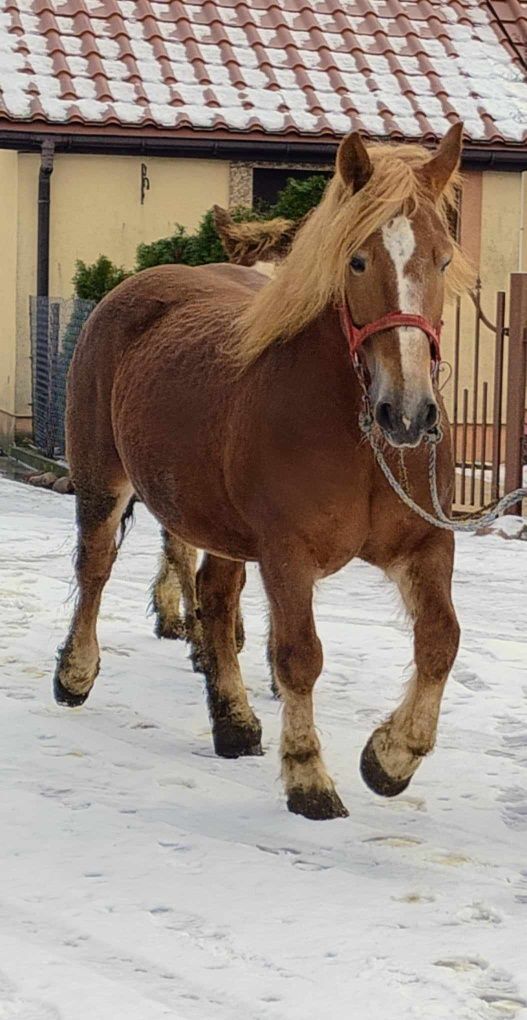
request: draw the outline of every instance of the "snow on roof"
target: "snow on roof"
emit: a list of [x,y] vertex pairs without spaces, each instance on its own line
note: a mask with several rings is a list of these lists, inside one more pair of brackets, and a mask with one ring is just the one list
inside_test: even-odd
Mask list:
[[481,144],[525,143],[527,139],[527,83],[526,79],[527,9],[521,0],[498,0],[491,4],[474,0],[316,0],[311,5],[300,0],[71,0],[0,0],[0,120],[111,128],[212,131],[252,134],[323,137],[340,135],[353,127],[372,137],[437,139],[457,118],[465,121],[468,141]]

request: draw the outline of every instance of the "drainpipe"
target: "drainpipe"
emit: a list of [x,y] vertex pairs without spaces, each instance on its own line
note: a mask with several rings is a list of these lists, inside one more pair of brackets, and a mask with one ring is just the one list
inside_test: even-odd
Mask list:
[[46,138],[41,142],[41,158],[38,188],[37,264],[36,341],[32,346],[33,372],[33,435],[36,445],[48,456],[53,456],[55,444],[55,430],[53,400],[54,373],[50,355],[50,321],[48,304],[49,290],[49,255],[51,175],[53,171],[55,144],[52,139]]
[[53,171],[55,144],[52,139],[46,138],[41,144],[41,162],[39,174],[38,201],[37,266],[37,296],[49,296],[49,244],[50,222],[50,193],[51,175]]
[[519,246],[518,257],[518,272],[522,272],[527,266],[524,267],[524,247],[525,225],[525,205],[527,200],[526,185],[527,172],[523,171],[521,175],[520,206]]

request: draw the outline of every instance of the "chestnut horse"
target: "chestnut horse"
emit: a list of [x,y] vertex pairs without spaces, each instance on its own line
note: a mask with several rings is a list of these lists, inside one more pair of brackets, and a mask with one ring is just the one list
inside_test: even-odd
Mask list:
[[[366,146],[353,133],[339,147],[335,174],[323,199],[299,231],[289,253],[271,280],[242,266],[161,266],[127,279],[101,302],[86,324],[69,375],[67,420],[68,456],[76,492],[78,597],[69,634],[58,660],[54,692],[58,702],[78,706],[88,697],[100,666],[96,624],[102,592],[116,556],[116,533],[134,491],[164,527],[175,573],[164,578],[163,598],[168,608],[183,554],[187,552],[187,621],[197,663],[205,673],[215,752],[228,757],[261,753],[261,727],[248,702],[236,655],[241,639],[239,603],[247,561],[258,561],[270,606],[270,659],[283,704],[282,771],[289,810],[318,820],[347,814],[323,762],[313,716],[313,686],[322,669],[322,652],[313,617],[313,586],[357,556],[379,567],[397,584],[414,625],[415,673],[400,707],[371,735],[361,758],[362,776],[371,789],[388,797],[402,792],[434,743],[442,692],[457,651],[459,630],[451,598],[453,537],[411,514],[389,487],[360,431],[363,378],[391,469],[397,474],[403,449],[407,479],[415,501],[429,508],[426,446],[420,441],[444,414],[433,371],[445,289],[458,293],[472,282],[468,267],[448,230],[448,214],[461,148],[461,125],[453,125],[434,155],[416,145]],[[454,477],[447,427],[438,448],[438,488],[445,512],[450,509]],[[205,550],[194,594],[194,548]]]

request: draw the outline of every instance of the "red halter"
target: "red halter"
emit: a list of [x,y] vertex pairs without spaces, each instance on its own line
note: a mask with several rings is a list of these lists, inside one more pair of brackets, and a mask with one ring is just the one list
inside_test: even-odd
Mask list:
[[441,360],[440,341],[442,322],[436,330],[429,321],[422,316],[398,312],[392,312],[360,328],[354,325],[347,302],[339,307],[339,313],[341,326],[348,343],[352,361],[356,361],[358,351],[366,339],[373,334],[381,332],[400,326],[415,326],[424,332],[430,341],[432,365],[436,370]]

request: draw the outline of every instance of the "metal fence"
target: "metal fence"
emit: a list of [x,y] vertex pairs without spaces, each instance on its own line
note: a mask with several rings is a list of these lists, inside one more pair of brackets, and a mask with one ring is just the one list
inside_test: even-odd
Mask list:
[[32,368],[33,435],[36,446],[48,456],[61,458],[65,452],[65,414],[67,373],[79,334],[95,303],[91,301],[75,298],[68,300],[45,297],[30,297],[30,321]]
[[451,424],[456,464],[456,491],[455,504],[458,510],[472,510],[481,508],[522,484],[522,464],[524,459],[526,422],[526,374],[527,274],[511,274],[509,292],[498,292],[493,298],[486,294],[484,302],[489,314],[485,314],[479,281],[472,298],[472,315],[467,307],[468,298],[458,301],[453,332],[453,350],[452,375],[448,382]]

